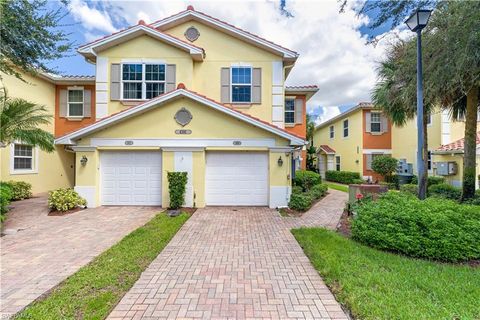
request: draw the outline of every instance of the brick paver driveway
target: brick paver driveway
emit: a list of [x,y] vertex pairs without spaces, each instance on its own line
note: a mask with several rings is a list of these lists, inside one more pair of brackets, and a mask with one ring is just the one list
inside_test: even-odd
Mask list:
[[160,209],[149,207],[103,207],[85,210],[64,216],[47,216],[46,197],[40,197],[13,203],[16,208],[11,211],[5,225],[5,229],[22,229],[18,233],[2,237],[0,241],[1,249],[0,318],[17,312],[70,275],[89,262],[96,256],[117,242],[130,232],[149,221]]
[[209,208],[198,210],[182,228],[162,252],[147,269],[110,315],[109,319],[132,319],[191,318],[224,319],[264,318],[273,319],[295,318],[304,319],[346,319],[346,315],[307,258],[290,232],[290,228],[304,224],[311,225],[326,225],[332,227],[332,219],[338,222],[347,195],[331,190],[331,194],[322,201],[327,209],[317,206],[315,210],[306,214],[301,218],[283,218],[274,210],[266,208]]

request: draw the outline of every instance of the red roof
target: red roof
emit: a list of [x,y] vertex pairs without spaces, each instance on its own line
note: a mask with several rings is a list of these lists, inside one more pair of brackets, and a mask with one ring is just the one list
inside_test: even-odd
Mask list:
[[314,89],[318,89],[318,86],[316,85],[298,85],[294,86],[285,86],[286,90],[299,90]]
[[[462,138],[451,143],[444,145],[441,146],[434,151],[444,152],[448,152],[463,151],[464,149],[464,138]],[[480,145],[480,131],[476,133],[476,142],[477,146]]]
[[334,149],[327,145],[320,145],[320,149],[321,149],[326,153],[336,153],[336,151]]

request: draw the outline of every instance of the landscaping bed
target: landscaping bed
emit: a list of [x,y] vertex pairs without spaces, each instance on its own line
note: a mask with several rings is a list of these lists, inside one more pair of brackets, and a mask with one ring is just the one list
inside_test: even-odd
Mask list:
[[293,181],[292,193],[288,204],[288,208],[282,210],[280,213],[282,215],[301,216],[301,214],[309,209],[317,202],[327,194],[328,188],[326,185],[321,183],[321,178],[319,174],[312,171],[300,170],[295,172],[295,177]]
[[15,316],[14,319],[104,319],[125,294],[134,284],[146,268],[159,254],[191,215],[184,213],[174,218],[169,217],[164,213],[160,213],[145,225],[135,230],[109,249],[104,252],[87,265],[55,287]]

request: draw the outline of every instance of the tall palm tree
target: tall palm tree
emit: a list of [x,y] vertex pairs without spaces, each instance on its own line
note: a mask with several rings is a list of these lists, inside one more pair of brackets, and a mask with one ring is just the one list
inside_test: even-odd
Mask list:
[[54,136],[46,130],[39,128],[40,125],[49,125],[52,117],[48,112],[45,106],[33,103],[20,98],[13,98],[9,97],[5,89],[0,89],[0,147],[4,148],[11,143],[17,141],[34,146],[38,146],[41,149],[48,152],[53,152],[55,148],[54,145]]

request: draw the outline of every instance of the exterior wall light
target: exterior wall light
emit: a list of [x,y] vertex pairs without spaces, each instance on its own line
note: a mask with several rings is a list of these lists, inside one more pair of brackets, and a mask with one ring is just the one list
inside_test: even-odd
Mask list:
[[280,167],[283,166],[283,160],[281,156],[280,156],[277,162]]
[[80,161],[81,165],[84,166],[87,164],[88,160],[88,158],[86,156],[82,156],[82,157]]

